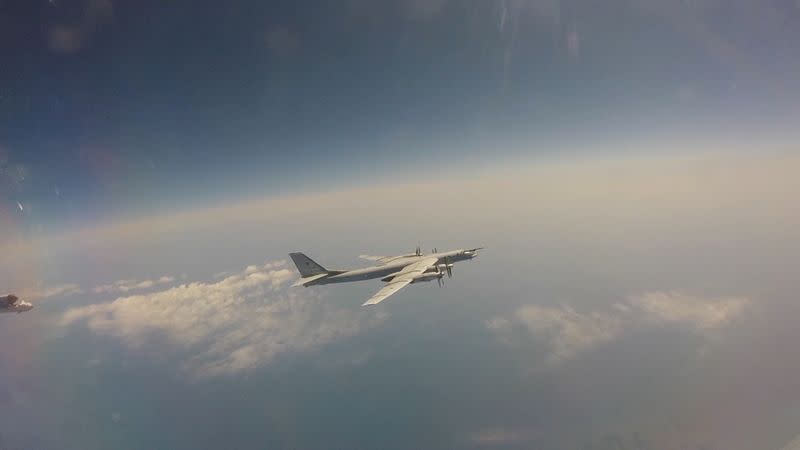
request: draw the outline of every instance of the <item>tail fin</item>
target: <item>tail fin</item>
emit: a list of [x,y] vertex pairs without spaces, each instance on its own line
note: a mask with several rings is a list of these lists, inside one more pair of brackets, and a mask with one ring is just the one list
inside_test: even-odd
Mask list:
[[302,277],[306,277],[328,273],[330,272],[301,252],[289,254],[296,266]]

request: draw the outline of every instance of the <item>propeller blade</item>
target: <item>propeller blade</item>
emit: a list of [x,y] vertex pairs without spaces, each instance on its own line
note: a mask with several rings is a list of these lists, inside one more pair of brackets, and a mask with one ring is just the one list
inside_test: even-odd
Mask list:
[[451,267],[448,265],[446,269],[449,278],[453,277],[452,276],[452,267]]

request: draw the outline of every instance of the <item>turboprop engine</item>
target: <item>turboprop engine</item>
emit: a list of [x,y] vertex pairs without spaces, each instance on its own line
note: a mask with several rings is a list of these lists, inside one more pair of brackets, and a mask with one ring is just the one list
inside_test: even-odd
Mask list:
[[423,273],[416,276],[412,279],[411,283],[423,282],[437,279],[441,279],[444,275],[444,272],[438,271],[440,272]]

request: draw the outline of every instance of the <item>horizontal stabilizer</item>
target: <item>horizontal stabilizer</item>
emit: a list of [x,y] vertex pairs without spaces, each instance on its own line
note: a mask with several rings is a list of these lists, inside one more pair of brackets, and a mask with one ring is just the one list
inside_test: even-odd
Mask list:
[[330,274],[327,273],[318,274],[306,277],[303,277],[299,279],[292,285],[293,287],[306,286],[315,281],[324,278]]

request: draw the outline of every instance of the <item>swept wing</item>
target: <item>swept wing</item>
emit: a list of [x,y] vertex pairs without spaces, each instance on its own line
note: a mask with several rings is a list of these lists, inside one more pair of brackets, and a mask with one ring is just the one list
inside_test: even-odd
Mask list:
[[380,290],[361,306],[373,305],[378,304],[404,287],[412,283],[415,277],[423,273],[438,262],[438,257],[424,257],[420,260],[405,267],[390,281]]

